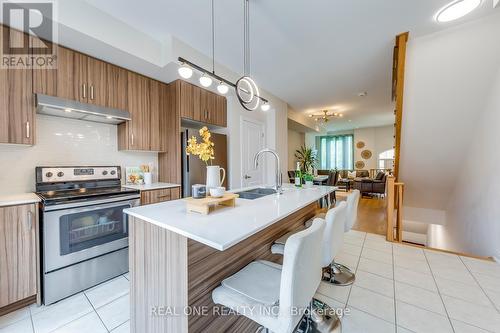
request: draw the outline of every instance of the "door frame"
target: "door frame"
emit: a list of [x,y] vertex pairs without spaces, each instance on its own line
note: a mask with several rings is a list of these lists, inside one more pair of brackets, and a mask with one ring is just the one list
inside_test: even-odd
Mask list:
[[[243,141],[242,137],[244,122],[249,122],[254,124],[260,126],[263,136],[262,144],[262,148],[266,147],[267,138],[265,129],[266,129],[265,123],[259,120],[249,117],[241,115],[240,118],[240,145],[239,143],[240,149],[240,187],[244,187],[244,179],[243,156]],[[264,161],[259,164],[263,167],[262,182],[265,183],[267,174],[267,163],[265,158]]]

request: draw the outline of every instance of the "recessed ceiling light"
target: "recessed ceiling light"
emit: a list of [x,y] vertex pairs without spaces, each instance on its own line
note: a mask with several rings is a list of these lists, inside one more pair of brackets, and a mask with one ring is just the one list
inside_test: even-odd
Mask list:
[[436,21],[441,22],[439,23],[444,23],[456,20],[470,13],[477,8],[481,4],[481,0],[457,0],[459,1],[454,1],[443,8],[437,13],[436,17]]

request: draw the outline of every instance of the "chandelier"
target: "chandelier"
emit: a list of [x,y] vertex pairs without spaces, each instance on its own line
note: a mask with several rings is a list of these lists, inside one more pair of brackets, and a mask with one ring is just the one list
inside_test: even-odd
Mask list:
[[343,117],[343,114],[335,112],[330,113],[328,110],[323,110],[321,114],[310,114],[309,117],[311,118],[315,118],[315,121],[320,122],[327,123],[332,118],[339,118]]
[[212,0],[211,5],[212,17],[211,15],[212,31],[212,71],[208,70],[200,66],[181,57],[177,58],[181,65],[178,70],[178,74],[185,79],[191,78],[193,74],[193,69],[197,71],[201,74],[199,81],[203,87],[210,87],[214,79],[218,82],[217,91],[223,95],[229,91],[229,87],[234,88],[238,99],[242,107],[249,111],[255,111],[260,105],[261,111],[268,111],[270,107],[269,101],[261,96],[258,86],[250,76],[250,32],[249,27],[250,23],[249,18],[249,0],[243,0],[244,4],[244,75],[234,83],[220,76],[215,73],[215,37],[214,4],[214,0]]

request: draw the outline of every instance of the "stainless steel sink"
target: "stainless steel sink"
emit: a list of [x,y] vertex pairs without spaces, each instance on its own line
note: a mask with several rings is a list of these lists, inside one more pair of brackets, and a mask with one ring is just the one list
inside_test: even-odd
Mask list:
[[239,194],[239,198],[252,200],[260,198],[268,195],[275,194],[276,190],[268,188],[255,188],[257,189],[245,190],[247,191],[236,192],[236,194]]

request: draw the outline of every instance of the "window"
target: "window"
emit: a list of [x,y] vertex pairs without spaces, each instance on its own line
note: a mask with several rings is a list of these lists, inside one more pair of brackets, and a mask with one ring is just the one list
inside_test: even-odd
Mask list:
[[378,163],[379,169],[392,169],[393,167],[394,158],[395,154],[394,149],[390,149],[379,154]]
[[344,169],[353,170],[353,158],[354,152],[353,139],[353,135],[341,135],[339,136],[325,136],[317,137],[317,147],[319,147],[319,163],[320,169],[328,170],[333,169]]

